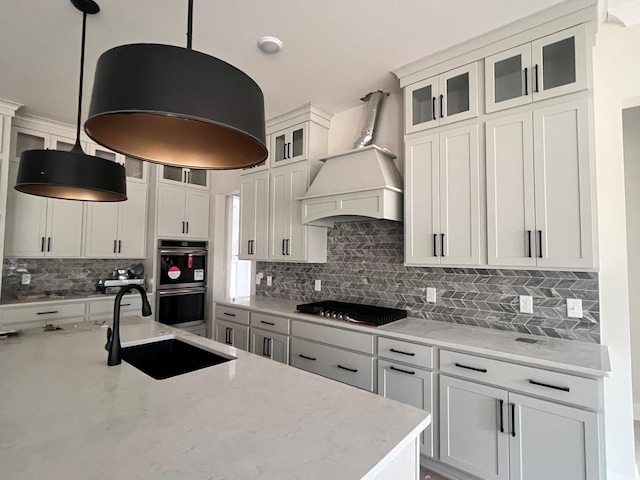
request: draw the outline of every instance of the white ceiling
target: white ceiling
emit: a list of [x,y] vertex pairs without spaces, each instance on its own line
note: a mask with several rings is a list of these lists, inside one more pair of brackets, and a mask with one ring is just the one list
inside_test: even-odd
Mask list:
[[[358,105],[360,97],[372,90],[398,88],[398,82],[390,70],[563,1],[554,0],[195,0],[193,48],[225,60],[249,74],[262,88],[265,98],[267,119],[311,101],[333,113]],[[23,112],[71,123],[75,121],[82,15],[68,0],[0,0],[0,98],[24,104]],[[97,0],[102,12],[87,19],[84,116],[87,112],[96,59],[106,49],[126,43],[159,43],[186,45],[186,20],[187,0]],[[284,42],[284,49],[277,55],[265,55],[257,49],[257,39],[264,35],[276,36]]]

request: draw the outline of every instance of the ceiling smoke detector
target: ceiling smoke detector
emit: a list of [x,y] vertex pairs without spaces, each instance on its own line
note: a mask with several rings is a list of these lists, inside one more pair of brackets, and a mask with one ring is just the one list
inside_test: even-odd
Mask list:
[[283,46],[283,42],[279,39],[275,37],[271,36],[262,36],[258,41],[258,46],[261,51],[267,54],[273,54],[279,52]]

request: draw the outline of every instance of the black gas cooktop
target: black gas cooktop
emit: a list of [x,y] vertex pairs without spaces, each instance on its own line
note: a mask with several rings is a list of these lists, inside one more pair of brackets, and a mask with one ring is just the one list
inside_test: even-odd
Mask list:
[[297,310],[303,313],[315,314],[327,318],[349,321],[359,323],[365,323],[379,326],[407,317],[407,311],[399,309],[335,301],[322,301],[320,302],[310,303],[297,305]]

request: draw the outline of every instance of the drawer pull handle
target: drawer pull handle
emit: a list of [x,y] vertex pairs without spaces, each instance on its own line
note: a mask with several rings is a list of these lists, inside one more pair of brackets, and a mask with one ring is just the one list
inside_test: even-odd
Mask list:
[[38,312],[35,314],[40,315],[52,314],[59,313],[59,311],[47,311],[43,312]]
[[455,363],[455,366],[461,368],[479,372],[482,373],[487,373],[487,369],[478,368],[474,367],[467,366],[457,363]]
[[260,319],[260,323],[262,323],[268,325],[275,326],[275,323],[273,322],[269,322],[261,320]]
[[337,367],[343,370],[345,370],[353,373],[357,373],[359,371],[356,369],[352,369],[347,367],[341,366],[343,365],[338,364]]
[[411,375],[415,375],[415,372],[402,369],[392,366],[390,366],[390,369],[396,371]]
[[309,360],[314,361],[316,361],[316,358],[303,355],[304,354],[299,354],[299,357]]
[[224,315],[228,316],[235,317],[236,315],[232,313],[224,312]]
[[533,380],[529,380],[529,383],[533,385],[559,390],[566,392],[570,392],[570,388],[568,387],[561,387],[543,383],[537,382]]
[[120,305],[122,306],[120,307],[127,306],[131,306],[131,304],[129,303],[124,304],[126,303],[124,303]]
[[390,351],[394,353],[410,356],[415,356],[415,353],[411,353],[397,350],[393,348],[390,348]]

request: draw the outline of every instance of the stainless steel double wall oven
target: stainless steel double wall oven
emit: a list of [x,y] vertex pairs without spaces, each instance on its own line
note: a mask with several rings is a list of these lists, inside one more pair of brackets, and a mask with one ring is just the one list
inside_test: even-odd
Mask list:
[[186,330],[204,336],[206,332],[206,294],[208,250],[208,242],[204,241],[158,240],[158,279],[156,283],[156,320],[162,323]]

